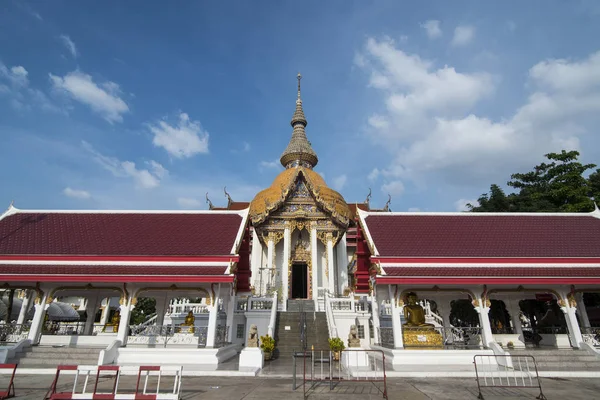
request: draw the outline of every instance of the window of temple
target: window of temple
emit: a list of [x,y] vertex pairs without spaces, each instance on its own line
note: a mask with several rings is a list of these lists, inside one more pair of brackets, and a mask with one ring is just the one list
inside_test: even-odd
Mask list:
[[244,338],[244,334],[245,326],[244,324],[237,324],[236,337],[238,339],[242,339]]
[[365,337],[365,326],[363,325],[359,325],[357,326],[358,332],[358,338],[360,339],[364,339]]

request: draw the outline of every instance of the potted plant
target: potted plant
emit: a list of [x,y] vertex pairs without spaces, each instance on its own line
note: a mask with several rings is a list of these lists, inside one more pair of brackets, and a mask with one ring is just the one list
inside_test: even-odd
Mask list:
[[333,353],[333,357],[334,361],[339,361],[340,357],[340,352],[344,350],[345,349],[345,345],[343,341],[338,337],[334,337],[336,338],[329,338],[328,340],[330,348],[330,349]]
[[260,347],[263,351],[264,355],[264,360],[267,361],[271,360],[273,352],[275,348],[275,342],[274,338],[273,338],[267,334],[268,335],[262,336],[260,338]]
[[514,349],[514,343],[512,341],[508,341],[507,343],[507,347],[510,349]]

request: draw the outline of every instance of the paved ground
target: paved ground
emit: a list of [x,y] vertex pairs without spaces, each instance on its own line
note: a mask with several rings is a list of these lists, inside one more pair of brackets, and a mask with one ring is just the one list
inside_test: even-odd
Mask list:
[[[208,400],[225,399],[229,400],[246,399],[272,400],[285,398],[291,400],[303,398],[302,386],[293,392],[291,379],[271,378],[246,378],[184,377],[182,389],[182,399],[187,400],[197,399]],[[477,385],[473,379],[459,379],[438,378],[434,379],[390,379],[388,383],[389,399],[418,400],[460,400],[477,398]],[[542,379],[542,387],[546,396],[549,400],[568,398],[570,400],[591,399],[600,398],[600,381],[596,379]],[[309,391],[308,398],[316,400],[333,399],[337,400],[380,399],[381,395],[376,388],[369,384],[346,383],[338,385],[332,392],[327,385],[319,386]],[[16,375],[15,382],[17,399],[25,399],[38,400],[42,399],[52,380],[52,375]],[[483,393],[486,400],[534,399],[539,394],[534,390],[494,389],[484,389]],[[135,386],[134,377],[125,376],[120,385]],[[64,390],[69,386],[66,381],[61,385]]]

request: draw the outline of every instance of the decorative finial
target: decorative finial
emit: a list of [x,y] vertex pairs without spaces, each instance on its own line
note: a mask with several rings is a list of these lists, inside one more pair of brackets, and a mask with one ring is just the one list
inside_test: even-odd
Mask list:
[[226,190],[226,185],[224,188],[224,192],[225,196],[228,200],[228,208],[230,207],[233,202],[232,198],[231,197],[227,191]]
[[301,81],[302,77],[300,73],[298,73],[297,76],[298,84],[298,88],[297,99],[301,101]]
[[372,198],[372,193],[371,188],[369,188],[369,192],[364,203],[365,203],[369,204],[370,200],[371,196]]
[[392,195],[388,194],[388,200],[385,205],[384,210],[385,211],[391,211],[389,207],[389,206],[391,202],[391,196]]
[[[13,208],[14,206],[14,200],[11,200],[11,202],[9,206],[9,208]],[[597,206],[596,207],[597,209]]]
[[213,204],[210,200],[208,196],[208,191],[206,194],[206,202],[209,206],[209,209],[213,210],[212,209],[214,208]]

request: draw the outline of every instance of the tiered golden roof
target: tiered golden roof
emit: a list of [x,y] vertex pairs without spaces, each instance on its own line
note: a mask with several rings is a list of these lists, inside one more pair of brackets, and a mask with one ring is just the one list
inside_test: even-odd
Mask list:
[[275,179],[270,187],[258,193],[250,204],[249,216],[255,226],[265,221],[271,212],[276,210],[284,203],[288,196],[295,187],[298,178],[303,177],[310,192],[319,206],[335,220],[339,225],[346,227],[352,217],[352,213],[342,195],[336,191],[328,187],[324,180],[319,174],[308,168],[297,166],[299,167],[289,168],[280,173]]

